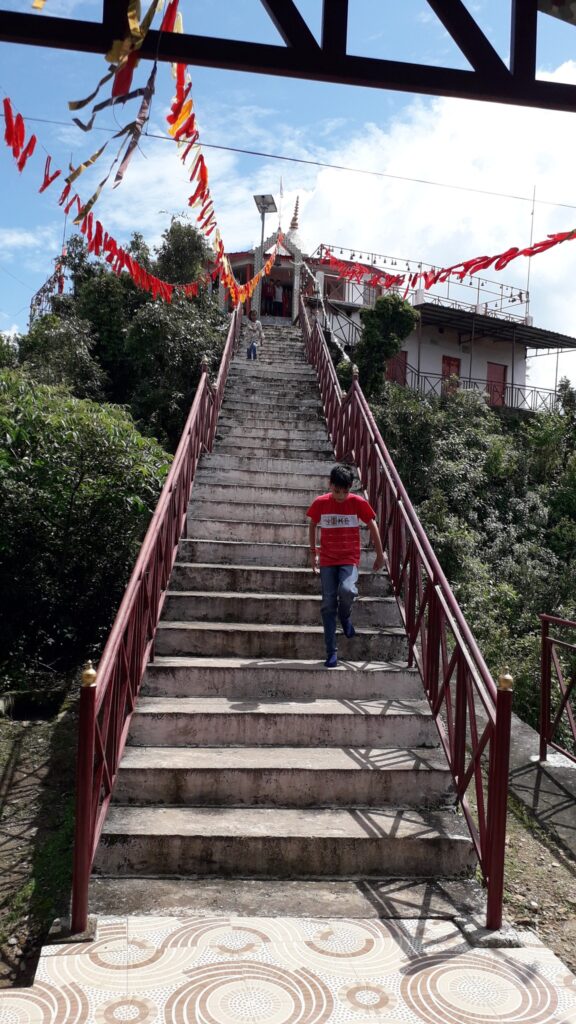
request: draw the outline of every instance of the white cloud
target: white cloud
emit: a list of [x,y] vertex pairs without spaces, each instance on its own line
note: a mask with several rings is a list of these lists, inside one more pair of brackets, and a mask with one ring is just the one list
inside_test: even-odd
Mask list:
[[[0,334],[4,336],[9,339],[15,338],[20,332],[19,328],[17,324],[12,324],[9,328],[5,328],[0,331]],[[0,314],[2,316],[5,314]]]
[[48,248],[56,246],[57,238],[57,230],[52,227],[42,227],[32,231],[24,228],[0,228],[0,258],[34,252],[45,253]]

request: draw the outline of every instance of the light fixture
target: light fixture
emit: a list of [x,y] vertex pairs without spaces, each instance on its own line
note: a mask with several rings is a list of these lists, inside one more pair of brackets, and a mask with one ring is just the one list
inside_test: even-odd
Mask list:
[[258,210],[261,215],[269,213],[277,212],[277,207],[273,196],[269,194],[264,195],[254,195],[253,197]]

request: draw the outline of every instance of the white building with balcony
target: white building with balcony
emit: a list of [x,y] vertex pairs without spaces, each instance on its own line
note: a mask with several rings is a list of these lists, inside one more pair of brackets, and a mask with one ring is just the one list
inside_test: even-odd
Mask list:
[[[556,390],[533,387],[528,381],[527,362],[530,355],[576,350],[576,339],[533,325],[528,292],[497,280],[475,275],[460,282],[453,277],[426,290],[417,287],[395,289],[421,314],[417,328],[404,342],[400,354],[388,363],[387,378],[425,394],[442,394],[446,388],[460,387],[482,392],[491,406],[530,411],[550,410],[556,405]],[[252,300],[264,324],[280,317],[286,320],[297,318],[300,292],[319,317],[328,336],[351,358],[361,332],[360,311],[372,305],[385,289],[369,285],[376,272],[405,275],[407,280],[415,274],[436,269],[422,262],[321,244],[310,256],[304,253],[298,229],[298,201],[289,230],[284,238],[271,277],[275,288],[281,288],[283,302],[274,306],[260,287]],[[254,250],[231,254],[231,262],[239,282],[249,279],[262,265],[275,242],[275,233]],[[355,268],[355,280],[347,280],[341,273],[342,268]]]

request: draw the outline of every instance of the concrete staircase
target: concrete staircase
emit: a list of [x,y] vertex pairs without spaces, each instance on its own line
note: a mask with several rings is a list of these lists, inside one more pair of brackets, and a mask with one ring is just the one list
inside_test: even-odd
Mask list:
[[148,668],[96,860],[92,892],[101,910],[106,899],[121,902],[121,882],[154,876],[157,880],[203,878],[309,879],[454,877],[468,874],[475,865],[472,844],[454,806],[451,781],[417,673],[406,668],[407,643],[386,577],[369,573],[374,553],[363,549],[354,639],[339,638],[340,667],[325,670],[318,581],[308,567],[306,509],[315,495],[324,491],[334,456],[326,430],[314,371],[306,364],[299,330],[269,327],[258,362],[247,362],[243,345],[232,364],[214,452],[201,460],[190,506],[187,538],[182,540],[157,636],[155,661]]

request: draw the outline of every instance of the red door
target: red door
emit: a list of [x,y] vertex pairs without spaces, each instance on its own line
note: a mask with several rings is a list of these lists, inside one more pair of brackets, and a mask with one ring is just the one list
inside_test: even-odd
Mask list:
[[505,403],[505,398],[507,367],[506,365],[489,362],[487,364],[487,388],[489,396],[489,405],[496,407],[502,407]]
[[457,383],[453,378],[460,378],[461,359],[457,357],[442,355],[442,362],[443,393],[446,393],[458,387]]
[[407,351],[401,351],[388,360],[386,367],[386,380],[406,387]]

